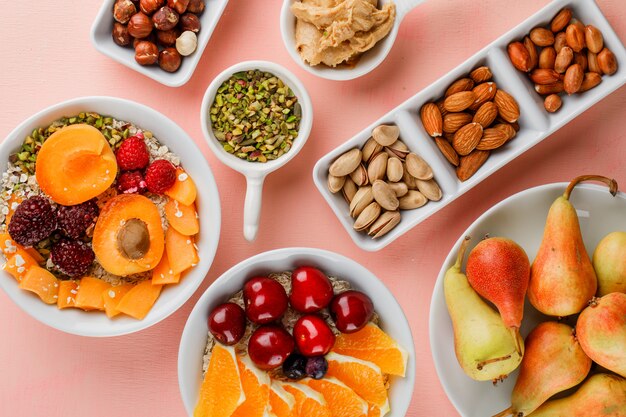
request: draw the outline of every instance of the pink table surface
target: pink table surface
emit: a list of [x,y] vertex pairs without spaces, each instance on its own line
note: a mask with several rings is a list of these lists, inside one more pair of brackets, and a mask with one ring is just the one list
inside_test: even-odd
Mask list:
[[[4,138],[21,120],[51,104],[82,95],[111,95],[132,99],[156,108],[181,125],[200,145],[215,174],[221,196],[223,219],[221,240],[215,262],[200,290],[176,313],[156,326],[136,334],[112,339],[93,339],[67,335],[35,322],[0,292],[0,416],[39,417],[105,416],[166,417],[185,415],[178,389],[176,366],[179,339],[187,317],[198,297],[220,274],[238,262],[262,251],[289,246],[313,246],[341,253],[366,265],[390,287],[408,316],[416,344],[417,380],[408,417],[457,415],[437,379],[428,342],[428,318],[430,298],[440,266],[456,239],[479,214],[511,194],[541,184],[567,180],[581,173],[600,173],[614,177],[626,187],[625,88],[617,91],[553,135],[379,253],[371,254],[357,249],[313,185],[311,171],[318,158],[433,81],[548,3],[544,0],[510,1],[429,0],[406,17],[390,56],[376,71],[358,80],[340,83],[319,79],[299,68],[288,56],[279,34],[279,0],[231,0],[190,83],[174,90],[142,76],[97,53],[89,41],[89,30],[101,1],[4,1],[0,37],[3,41],[0,77],[0,138]],[[313,133],[303,151],[277,175],[267,178],[261,228],[257,241],[250,245],[242,236],[243,177],[220,164],[203,143],[198,111],[204,91],[214,76],[231,64],[248,59],[268,59],[285,65],[301,78],[311,94],[315,110]],[[622,0],[602,0],[599,5],[623,41],[626,37],[626,9]]]

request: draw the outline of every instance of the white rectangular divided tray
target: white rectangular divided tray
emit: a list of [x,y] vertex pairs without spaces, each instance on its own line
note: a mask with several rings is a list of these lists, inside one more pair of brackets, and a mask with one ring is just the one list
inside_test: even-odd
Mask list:
[[[382,249],[403,234],[456,199],[503,166],[544,139],[596,103],[626,83],[626,51],[622,43],[593,0],[556,0],[522,23],[477,53],[455,69],[376,121],[349,140],[321,158],[314,167],[313,174],[315,184],[356,244],[365,251],[376,251]],[[400,137],[412,151],[423,157],[431,166],[444,195],[439,202],[429,202],[419,209],[402,211],[402,220],[394,229],[379,239],[374,240],[365,233],[353,230],[354,219],[350,218],[348,206],[341,193],[333,194],[327,188],[328,169],[331,163],[344,152],[356,147],[360,148],[371,135],[372,129],[381,124],[396,124],[400,130]],[[454,168],[441,153],[433,140],[424,129],[418,112],[425,103],[439,100],[452,82],[467,75],[472,69],[486,64],[491,69],[495,84],[515,97],[522,112],[519,121],[520,129],[515,139],[491,154],[487,161],[471,178],[464,182],[457,179]],[[611,76],[603,76],[601,84],[585,93],[564,97],[562,108],[552,115],[544,110],[542,97],[534,91],[534,85],[525,74],[515,69],[509,61],[506,47],[510,42],[523,39],[535,26],[546,26],[562,7],[571,7],[574,17],[601,30],[605,44],[615,55],[618,62],[618,71]]]

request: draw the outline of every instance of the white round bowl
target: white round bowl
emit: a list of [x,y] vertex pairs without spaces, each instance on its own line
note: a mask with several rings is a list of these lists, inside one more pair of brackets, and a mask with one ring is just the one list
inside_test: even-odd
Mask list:
[[[259,225],[261,209],[263,182],[267,175],[283,166],[296,156],[304,146],[310,134],[313,118],[313,108],[311,100],[305,87],[295,75],[282,66],[268,61],[246,61],[227,68],[214,79],[206,90],[200,109],[201,127],[206,141],[209,147],[220,161],[246,177],[247,185],[246,197],[244,207],[244,236],[249,241],[253,241],[256,237]],[[293,142],[292,148],[279,158],[263,163],[246,161],[224,150],[213,133],[209,112],[214,100],[218,88],[235,73],[255,69],[271,73],[282,80],[295,94],[301,107],[302,114],[297,137]]]
[[207,320],[210,311],[216,306],[226,301],[235,293],[240,290],[246,281],[256,275],[291,270],[300,265],[311,265],[319,268],[329,275],[336,276],[349,281],[354,288],[369,294],[381,319],[383,329],[408,351],[408,364],[405,378],[391,377],[390,400],[391,411],[388,417],[404,417],[412,397],[415,378],[415,352],[410,327],[400,306],[392,294],[379,279],[363,266],[350,259],[332,252],[310,248],[286,248],[259,254],[236,265],[219,277],[203,294],[192,311],[185,326],[180,343],[178,358],[178,373],[180,390],[187,413],[191,416],[196,405],[202,381],[202,371],[203,357],[208,333]]
[[6,162],[11,154],[20,147],[24,139],[36,128],[48,125],[61,117],[77,114],[84,111],[91,111],[133,123],[137,126],[150,131],[165,145],[180,157],[182,165],[197,184],[197,207],[200,218],[201,229],[197,243],[200,260],[197,266],[187,272],[179,284],[166,287],[149,313],[142,321],[121,315],[109,320],[103,312],[87,312],[77,309],[68,309],[60,310],[54,305],[46,305],[36,295],[18,288],[17,282],[3,270],[0,274],[0,286],[17,305],[32,317],[49,326],[68,333],[85,336],[104,337],[123,335],[141,330],[160,322],[181,307],[192,295],[204,279],[213,261],[219,240],[221,216],[218,190],[211,170],[198,147],[182,128],[164,115],[144,105],[127,100],[110,97],[83,97],[60,103],[43,110],[24,121],[8,135],[0,146],[0,161],[4,161],[2,170],[6,169]]
[[[431,302],[429,324],[431,350],[438,375],[447,395],[460,414],[465,417],[481,417],[494,415],[510,406],[510,395],[517,378],[517,370],[503,382],[494,387],[491,382],[477,382],[465,375],[457,361],[454,350],[454,339],[452,325],[445,302],[443,290],[443,280],[445,273],[454,263],[462,240],[467,235],[473,237],[467,252],[480,241],[485,234],[492,236],[503,236],[514,240],[523,247],[532,261],[536,254],[542,239],[545,222],[550,206],[557,197],[563,193],[568,183],[554,183],[540,186],[522,191],[498,203],[481,216],[461,235],[443,264],[436,283]],[[611,196],[606,187],[588,184],[578,184],[572,194],[571,201],[577,210],[583,237],[587,251],[591,254],[600,240],[611,231],[626,230],[626,194],[619,192],[615,198]],[[521,331],[524,337],[540,322],[554,319],[541,315],[527,302]]]

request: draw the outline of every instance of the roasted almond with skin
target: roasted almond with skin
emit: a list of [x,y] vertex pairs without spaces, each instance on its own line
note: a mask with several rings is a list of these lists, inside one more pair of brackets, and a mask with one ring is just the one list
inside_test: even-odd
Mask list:
[[387,177],[388,181],[393,182],[397,182],[401,180],[403,176],[403,166],[402,162],[399,158],[395,157],[389,157],[387,164]]
[[361,153],[362,151],[362,162],[366,164],[370,162],[371,158],[383,150],[383,146],[370,137],[365,143],[362,148]]
[[330,165],[329,169],[329,173],[334,176],[339,177],[347,175],[353,172],[359,165],[361,163],[362,155],[360,150],[355,148],[345,153],[340,156]]
[[[485,103],[478,109],[474,115],[472,122],[478,123],[484,128],[486,128],[493,123],[496,118],[498,114],[498,108],[495,103],[490,101]],[[498,94],[501,90],[497,91],[496,98]]]
[[506,122],[502,122],[497,124],[493,126],[493,128],[501,131],[507,135],[507,141],[510,140],[516,136],[518,128],[517,130],[514,126],[515,125]]
[[559,73],[564,73],[572,62],[574,57],[573,50],[567,46],[562,48],[560,52],[557,55],[554,64],[554,70]]
[[350,204],[353,198],[356,193],[358,188],[354,182],[350,177],[347,177],[342,188],[342,193],[344,198],[348,204]]
[[531,58],[526,48],[523,43],[519,42],[513,42],[508,45],[507,50],[511,62],[515,68],[523,72],[527,72],[531,70]]
[[589,51],[595,53],[599,53],[603,48],[603,36],[600,30],[595,27],[596,26],[590,25],[585,26],[585,44]]
[[551,69],[546,69],[540,68],[542,69],[536,69],[531,72],[530,75],[531,80],[536,84],[540,84],[542,85],[549,84],[553,84],[560,80],[560,76],[555,70]]
[[482,126],[478,123],[470,123],[457,131],[454,136],[452,146],[459,155],[466,155],[476,148],[482,137],[483,131]]
[[484,130],[481,140],[475,149],[482,150],[489,150],[496,149],[500,147],[506,143],[509,139],[509,134],[505,130],[496,128],[489,128]]
[[376,221],[380,215],[381,211],[381,206],[377,202],[373,202],[363,209],[363,210],[357,217],[353,226],[354,229],[358,231],[362,231],[366,229],[372,225]]
[[532,29],[530,33],[530,38],[534,44],[541,47],[550,46],[554,44],[555,38],[553,32],[547,29],[541,27],[537,27]]
[[388,146],[394,143],[399,137],[400,132],[398,127],[394,125],[380,125],[372,130],[372,136],[380,145],[384,146]]
[[442,117],[449,112],[447,110],[446,111],[443,104],[444,102],[443,98],[435,103],[439,109],[442,116]]
[[535,91],[540,94],[542,95],[555,94],[563,92],[564,90],[563,82],[559,80],[555,83],[542,85],[538,84],[535,85]]
[[448,161],[451,164],[455,166],[459,166],[459,157],[458,155],[450,143],[446,139],[440,138],[436,138],[435,141],[437,146],[441,152]]
[[385,177],[387,170],[387,163],[389,156],[387,153],[381,152],[374,156],[371,161],[367,168],[367,175],[371,183],[379,179],[383,179]]
[[442,198],[443,194],[437,182],[433,179],[431,179],[426,181],[417,179],[417,187],[418,191],[422,193],[428,200],[433,201],[438,201]]
[[475,85],[473,80],[469,78],[461,78],[450,85],[446,91],[444,97],[448,97],[453,94],[464,91],[471,91]]
[[597,54],[587,51],[588,71],[597,73],[602,75],[602,71],[599,66],[597,58]]
[[538,62],[538,67],[542,69],[554,69],[555,65],[555,61],[557,56],[556,50],[551,46],[542,49],[539,55]]
[[376,221],[370,226],[367,234],[375,239],[382,237],[400,223],[401,219],[401,214],[397,211],[387,211],[382,213]]
[[551,31],[555,33],[560,31],[567,27],[572,17],[572,11],[568,8],[564,8],[558,12],[552,20],[550,26]]
[[[491,80],[492,76],[492,73],[488,66],[482,66],[473,70],[470,74],[470,78],[477,84],[479,84]],[[470,90],[475,86],[473,85],[471,86]]]
[[583,68],[578,64],[572,64],[567,70],[563,79],[564,89],[567,94],[573,94],[579,91],[581,87],[584,76]]
[[[389,187],[393,190],[397,198],[404,196],[408,193],[408,187],[406,183],[402,182],[398,182],[394,183],[388,183]],[[437,138],[436,140],[441,140],[441,138]]]
[[478,170],[485,162],[489,158],[490,151],[480,150],[476,150],[468,155],[464,156],[460,158],[460,163],[456,170],[456,174],[460,181],[465,181],[474,175]]
[[404,196],[399,199],[399,208],[403,210],[408,210],[415,209],[421,207],[426,204],[429,200],[420,192],[416,190],[411,190]]
[[561,106],[562,105],[562,101],[559,95],[555,94],[551,94],[546,97],[544,101],[544,107],[548,112],[553,113],[557,111]]
[[330,174],[329,173],[328,180],[328,188],[331,193],[336,193],[340,191],[343,187],[345,183],[346,178],[345,176],[341,177],[337,177]]
[[414,153],[409,153],[406,158],[405,163],[406,168],[411,176],[421,180],[428,180],[433,178],[433,173],[432,169],[428,163],[424,159],[418,155]]
[[584,77],[580,88],[578,92],[581,93],[589,90],[595,87],[602,82],[602,76],[595,72],[587,72]]
[[474,87],[473,91],[476,97],[474,103],[469,107],[471,111],[476,111],[483,104],[488,101],[492,101],[495,96],[497,89],[496,82],[485,82]]
[[597,56],[598,65],[603,74],[609,75],[613,75],[617,70],[618,66],[617,61],[615,56],[609,49],[605,47]]
[[461,92],[455,93],[447,97],[444,102],[444,107],[447,111],[452,112],[460,112],[470,107],[474,103],[476,99],[476,94],[472,91],[463,91]]
[[531,70],[538,66],[538,56],[536,46],[531,39],[527,36],[523,38],[523,43],[527,50],[529,54],[531,60],[530,65]]
[[441,113],[439,109],[436,104],[432,103],[427,103],[421,108],[420,112],[420,116],[424,127],[428,134],[432,137],[437,137],[442,135],[443,131],[443,121]]
[[351,201],[350,206],[350,214],[352,217],[356,217],[360,215],[363,210],[371,203],[374,201],[371,185],[358,188]]
[[578,23],[572,23],[567,26],[566,33],[566,42],[569,47],[575,52],[580,52],[585,46],[585,41],[584,26],[582,29]]
[[443,121],[443,129],[444,133],[449,133],[453,134],[462,127],[473,121],[473,116],[468,113],[461,112],[459,113],[449,113],[444,116]]
[[374,199],[380,206],[386,210],[392,211],[397,209],[399,205],[399,201],[395,194],[394,190],[385,182],[381,180],[376,180],[372,185],[372,192]]
[[358,187],[366,185],[370,182],[369,181],[367,170],[363,164],[360,164],[351,174],[350,172],[350,177]]
[[499,116],[506,121],[510,123],[516,122],[520,116],[520,110],[518,104],[514,98],[509,94],[503,90],[499,89],[496,93],[494,98],[494,102],[497,107]]

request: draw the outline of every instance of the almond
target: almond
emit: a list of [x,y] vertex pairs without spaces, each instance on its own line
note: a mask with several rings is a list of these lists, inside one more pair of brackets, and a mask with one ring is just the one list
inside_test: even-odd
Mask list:
[[587,25],[585,28],[585,43],[589,51],[595,53],[599,53],[603,48],[603,36],[599,29],[592,25]]
[[437,100],[436,104],[439,109],[442,116],[442,117],[446,115],[448,112],[444,107],[444,101],[443,99],[438,101]]
[[447,97],[453,94],[464,91],[468,91],[472,90],[475,84],[473,80],[469,78],[461,78],[450,85],[446,91],[444,97]]
[[[492,78],[492,73],[488,66],[482,66],[473,70],[470,74],[470,78],[477,84],[479,84],[488,81]],[[474,87],[474,85],[470,88],[470,89]]]
[[547,29],[540,27],[538,27],[531,30],[530,34],[530,38],[534,44],[541,47],[550,46],[554,44],[555,38],[553,32]]
[[460,181],[465,181],[474,175],[478,170],[485,162],[489,156],[490,151],[480,150],[475,150],[468,155],[461,157],[459,165],[456,170],[456,174]]
[[555,39],[554,47],[557,53],[565,46],[567,46],[566,36],[565,32],[560,32],[556,34]]
[[493,100],[497,91],[497,87],[495,82],[485,82],[474,87],[473,91],[476,97],[474,103],[470,106],[470,110],[474,111],[481,107],[485,102]]
[[610,75],[614,74],[617,70],[617,62],[615,56],[609,49],[605,47],[597,56],[598,65],[603,74]]
[[551,20],[550,28],[554,33],[559,32],[565,28],[569,23],[572,17],[572,11],[568,8],[564,8],[559,11],[555,17]]
[[512,139],[516,136],[518,129],[519,131],[519,126],[517,126],[517,123],[513,123],[513,124],[505,122],[500,122],[492,127],[498,130],[499,130],[507,135],[507,141]]
[[578,53],[574,53],[574,56],[573,63],[578,64],[582,67],[584,73],[585,71],[586,73],[588,66],[587,56],[583,51]]
[[531,80],[536,84],[540,84],[542,85],[549,84],[553,84],[560,80],[559,74],[555,71],[551,69],[547,69],[539,68],[541,69],[536,69],[531,72],[530,75]]
[[584,27],[581,29],[580,25],[576,23],[572,23],[567,26],[566,33],[566,41],[568,46],[575,52],[580,52],[585,45],[585,40]]
[[551,46],[542,49],[539,56],[538,63],[538,67],[542,69],[554,69],[555,65],[555,61],[557,56],[556,49]]
[[514,98],[510,94],[500,89],[495,93],[494,102],[497,106],[498,112],[501,118],[510,123],[516,122],[519,118],[520,112],[518,104]]
[[587,51],[588,70],[591,72],[596,72],[594,73],[602,74],[602,72],[599,66],[597,58],[597,54],[590,52],[592,51]]
[[504,130],[495,128],[489,128],[484,130],[483,135],[480,141],[476,147],[476,149],[481,150],[490,150],[495,149],[500,147],[508,141],[509,135]]
[[587,72],[584,77],[580,88],[578,92],[581,93],[589,90],[593,88],[599,84],[602,80],[602,76],[595,72]]
[[579,64],[572,64],[567,70],[564,77],[563,83],[565,92],[570,95],[574,93],[578,92],[581,87],[584,76],[584,72],[582,68]]
[[573,60],[574,56],[573,50],[567,46],[562,48],[560,52],[557,55],[554,64],[554,70],[559,73],[565,73],[565,72]]
[[452,144],[454,148],[459,155],[466,155],[476,148],[482,137],[483,129],[479,123],[470,123],[460,129],[455,133]]
[[493,102],[486,102],[478,109],[473,118],[472,121],[481,124],[482,128],[486,128],[493,123],[498,114],[498,110],[497,105]]
[[452,112],[459,112],[464,110],[471,106],[476,100],[476,94],[472,91],[463,91],[461,92],[455,93],[447,97],[444,102],[444,107],[447,111]]
[[443,132],[446,133],[453,134],[461,128],[471,122],[473,118],[471,114],[467,113],[459,112],[461,113],[449,113],[444,116],[443,121]]
[[564,90],[563,82],[559,80],[555,83],[551,84],[543,84],[545,85],[537,84],[535,86],[535,91],[540,94],[543,95],[559,93],[563,92]]
[[531,39],[527,36],[523,39],[523,43],[527,50],[531,59],[530,64],[531,69],[534,69],[538,64],[538,56],[536,46]]
[[515,68],[523,72],[527,72],[531,70],[531,58],[526,48],[523,43],[519,42],[513,42],[508,45],[507,50],[511,62]]
[[551,94],[546,97],[544,101],[544,106],[547,112],[553,113],[557,111],[561,106],[562,105],[562,101],[559,95],[555,94]]
[[435,138],[436,145],[444,156],[452,165],[457,166],[459,165],[459,157],[458,155],[450,143],[446,139],[440,138]]
[[420,115],[424,128],[431,137],[441,136],[443,131],[443,121],[441,113],[439,109],[436,104],[432,103],[427,103],[421,108]]

